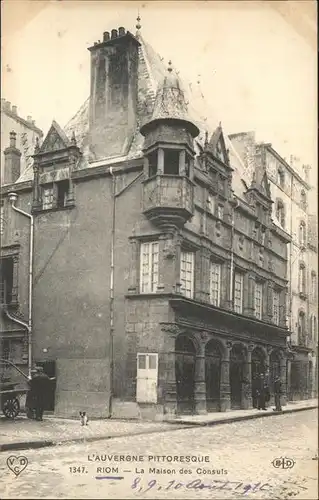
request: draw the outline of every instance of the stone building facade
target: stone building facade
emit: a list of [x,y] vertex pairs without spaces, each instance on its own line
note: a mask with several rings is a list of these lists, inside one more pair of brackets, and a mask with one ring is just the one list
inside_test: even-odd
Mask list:
[[[36,125],[31,116],[26,119],[21,117],[18,112],[17,106],[13,105],[5,99],[1,97],[1,153],[0,182],[1,186],[16,182],[28,169],[32,168],[32,157],[36,140],[43,137],[43,132]],[[9,263],[9,273],[14,277],[10,300],[13,307],[17,300],[18,254],[17,250],[19,246],[18,226],[14,229],[16,242],[10,248],[5,246],[4,235],[12,225],[11,214],[8,214],[8,206],[4,197],[0,195],[0,237],[2,242],[1,257],[3,259],[10,255],[4,262]],[[26,344],[21,341],[25,336],[25,329],[18,323],[13,324],[5,319],[2,314],[0,333],[1,352],[6,357],[10,356],[11,360],[24,366],[27,362],[27,353]],[[27,276],[24,277],[27,267],[22,269],[20,297],[22,298],[27,291]],[[4,279],[4,270],[2,265],[0,269],[1,283],[1,303],[4,302],[5,291],[3,287]],[[19,264],[27,266],[27,260],[23,263],[22,257]],[[13,375],[18,372],[12,371]]]
[[16,263],[11,288],[16,290],[15,301],[8,302],[2,313],[2,321],[15,323],[11,318],[25,317],[27,312],[27,268],[30,231],[26,221],[11,208],[8,194],[14,191],[18,196],[17,206],[33,214],[34,226],[32,359],[56,376],[57,383],[52,405],[57,415],[76,415],[79,409],[87,409],[91,415],[164,419],[180,413],[200,413],[252,407],[257,373],[266,372],[271,386],[276,375],[281,376],[285,403],[288,353],[286,339],[289,334],[286,322],[288,244],[290,240],[288,233],[272,221],[272,200],[266,169],[262,163],[257,164],[249,186],[241,177],[244,164],[220,124],[206,131],[205,121],[192,104],[192,90],[183,86],[171,65],[167,67],[138,32],[135,36],[121,28],[103,34],[103,41],[91,46],[91,96],[63,131],[54,121],[42,144],[37,140],[30,174],[2,187],[8,218],[2,248]]
[[287,231],[291,238],[288,248],[288,272],[289,292],[287,298],[287,322],[291,335],[289,341],[291,348],[291,359],[289,363],[289,383],[288,398],[293,399],[305,399],[316,395],[317,350],[318,338],[317,321],[318,253],[315,205],[311,202],[314,189],[310,182],[310,165],[304,165],[297,171],[295,158],[291,157],[290,164],[268,143],[257,144],[253,132],[233,134],[231,139],[247,168],[246,174],[248,179],[251,175],[250,171],[256,161],[261,158],[267,172],[273,204],[272,216],[275,224]]
[[[1,184],[6,183],[15,182],[19,176],[27,168],[32,165],[32,156],[34,149],[36,137],[42,138],[43,134],[42,130],[38,128],[30,115],[26,119],[19,116],[17,106],[13,105],[5,99],[1,97]],[[6,173],[4,168],[5,160],[5,152],[6,148],[10,147],[10,132],[12,131],[16,132],[16,148],[21,152],[20,167],[20,172],[18,173],[13,170],[7,170]],[[5,174],[9,176],[13,174],[13,178],[4,178]]]

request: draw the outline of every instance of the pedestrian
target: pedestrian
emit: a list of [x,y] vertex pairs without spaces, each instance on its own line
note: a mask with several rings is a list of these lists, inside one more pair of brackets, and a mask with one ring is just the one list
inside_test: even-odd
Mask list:
[[29,419],[35,419],[35,395],[34,391],[32,387],[33,384],[30,382],[37,372],[36,368],[31,370],[31,375],[28,379],[28,391],[27,393],[25,406],[26,408],[26,414]]
[[282,411],[281,402],[281,381],[279,376],[277,376],[275,377],[274,386],[275,404],[275,408],[272,410],[275,411]]
[[266,403],[265,398],[266,400],[265,384],[265,380],[264,373],[260,373],[258,382],[257,391],[257,408],[258,410],[263,409],[261,410],[266,410]]
[[29,382],[31,393],[33,397],[33,402],[35,409],[35,418],[38,422],[43,420],[43,414],[46,404],[46,398],[51,383],[50,379],[43,371],[43,367],[39,366],[36,368],[36,372]]

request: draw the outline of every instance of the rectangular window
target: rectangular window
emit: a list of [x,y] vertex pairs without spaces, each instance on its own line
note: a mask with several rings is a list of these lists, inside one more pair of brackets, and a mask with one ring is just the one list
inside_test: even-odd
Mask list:
[[222,205],[218,205],[217,210],[217,216],[219,219],[223,219],[224,213],[224,207]]
[[279,323],[279,314],[280,300],[280,296],[279,292],[274,290],[273,295],[273,321],[277,326]]
[[1,259],[0,264],[0,284],[1,304],[11,304],[12,300],[13,284],[13,258],[7,257]]
[[235,273],[234,282],[234,311],[241,314],[243,311],[243,274],[239,273]]
[[171,149],[165,149],[164,152],[164,174],[167,175],[179,175],[179,163],[180,151]]
[[255,285],[255,314],[256,318],[261,319],[262,319],[262,313],[263,287],[262,283],[258,283],[258,281]]
[[157,173],[158,155],[158,150],[154,151],[148,155],[149,174],[149,177],[155,176]]
[[181,284],[181,293],[187,297],[193,298],[194,290],[194,253],[192,252],[182,251],[181,254],[180,280]]
[[3,358],[6,360],[10,360],[10,350],[11,352],[10,345],[10,340],[6,339],[3,339],[2,342]]
[[213,195],[209,194],[207,200],[207,206],[208,210],[211,214],[215,214],[215,199]]
[[154,293],[157,291],[158,279],[158,266],[159,250],[159,246],[158,242],[149,242],[141,244],[140,257],[140,293]]
[[57,208],[62,208],[66,206],[67,199],[69,192],[69,180],[65,180],[61,181],[56,184],[57,188]]
[[221,274],[221,265],[217,263],[211,262],[210,265],[210,303],[216,306],[220,306],[220,296]]
[[140,354],[138,356],[138,369],[146,369],[146,355]]
[[44,187],[43,186],[42,197],[43,205],[43,209],[46,210],[53,208],[53,184],[51,184]]

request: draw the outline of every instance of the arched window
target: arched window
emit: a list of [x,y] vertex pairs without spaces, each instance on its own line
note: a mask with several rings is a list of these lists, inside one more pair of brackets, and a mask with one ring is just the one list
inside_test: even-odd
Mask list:
[[279,167],[277,171],[277,181],[278,185],[282,188],[284,188],[285,182],[285,175],[283,170],[282,167]]
[[298,280],[299,292],[305,294],[306,292],[306,270],[305,265],[304,263],[300,263],[299,268],[299,275]]
[[304,221],[301,221],[299,227],[299,243],[302,247],[303,246],[306,244],[306,225]]
[[299,311],[298,320],[298,341],[299,345],[304,346],[306,342],[306,326],[305,315],[304,311]]
[[317,295],[317,279],[315,271],[312,271],[311,274],[311,295],[312,301],[316,301]]
[[285,226],[285,208],[283,203],[282,200],[278,199],[277,198],[276,205],[276,217],[279,223],[282,227],[283,229]]
[[306,211],[307,203],[307,198],[306,194],[304,190],[302,190],[300,196],[300,204],[304,211],[305,209]]

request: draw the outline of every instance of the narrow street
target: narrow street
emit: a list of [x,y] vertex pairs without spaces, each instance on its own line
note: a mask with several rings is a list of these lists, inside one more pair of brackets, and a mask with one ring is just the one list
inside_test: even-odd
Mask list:
[[[298,498],[315,500],[317,496],[317,471],[318,461],[313,459],[317,454],[317,409],[290,414],[205,428],[185,429],[160,433],[99,441],[94,443],[72,445],[18,452],[1,452],[0,457],[0,499],[19,498],[184,498],[239,498],[248,497],[268,499]],[[7,458],[13,455],[26,457],[29,465],[17,476],[6,466]],[[283,458],[292,460],[284,462],[273,462]],[[187,455],[194,457],[187,462]],[[132,463],[132,454],[137,461]]]

